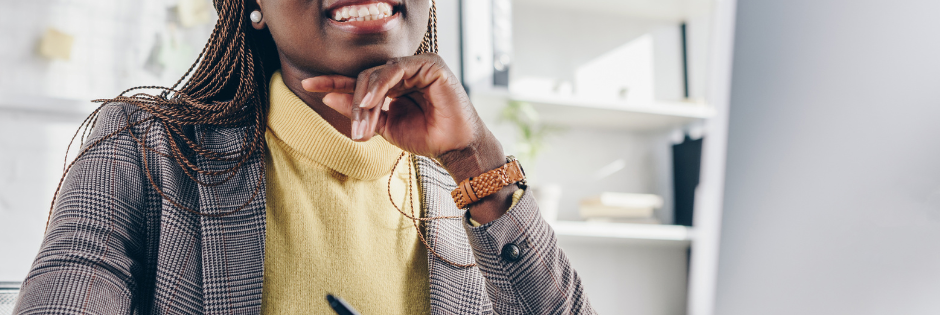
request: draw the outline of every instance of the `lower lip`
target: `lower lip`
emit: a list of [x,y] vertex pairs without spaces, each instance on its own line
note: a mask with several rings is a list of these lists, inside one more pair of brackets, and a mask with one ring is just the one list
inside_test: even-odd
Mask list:
[[365,21],[357,21],[339,22],[332,19],[328,19],[330,24],[338,28],[343,31],[355,34],[371,34],[384,32],[396,27],[400,24],[400,13],[396,13],[391,16],[377,20]]

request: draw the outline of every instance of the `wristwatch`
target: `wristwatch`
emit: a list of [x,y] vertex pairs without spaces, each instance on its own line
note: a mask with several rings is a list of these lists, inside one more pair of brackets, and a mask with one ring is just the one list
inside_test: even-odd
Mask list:
[[525,173],[518,161],[513,155],[507,156],[507,163],[500,167],[489,171],[477,176],[466,179],[460,182],[457,187],[451,193],[452,197],[459,208],[464,208],[473,203],[500,190],[504,187],[511,184],[517,183],[524,189],[526,185]]

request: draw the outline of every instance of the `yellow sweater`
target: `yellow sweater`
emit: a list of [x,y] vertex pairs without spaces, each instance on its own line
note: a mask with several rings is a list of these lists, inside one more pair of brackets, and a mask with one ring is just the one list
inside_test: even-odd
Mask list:
[[[378,136],[365,143],[355,143],[337,131],[310,108],[284,85],[279,72],[271,78],[268,130],[265,136],[269,150],[266,159],[267,226],[262,305],[262,314],[334,314],[324,299],[327,292],[343,298],[364,314],[429,314],[429,277],[426,250],[417,237],[412,221],[401,215],[390,202],[387,190],[388,179],[392,175],[391,192],[397,205],[407,212],[411,211],[409,200],[419,194],[415,176],[408,177],[408,168],[414,166],[405,158],[396,167],[394,174],[390,174],[391,168],[402,151]],[[413,198],[414,212],[420,212],[420,198]],[[415,196],[408,195],[409,184]]]

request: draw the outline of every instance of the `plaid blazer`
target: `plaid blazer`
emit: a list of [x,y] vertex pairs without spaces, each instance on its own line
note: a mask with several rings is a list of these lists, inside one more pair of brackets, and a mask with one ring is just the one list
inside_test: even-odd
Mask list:
[[[63,185],[37,258],[23,284],[14,314],[130,314],[257,314],[261,306],[265,236],[265,194],[263,157],[257,153],[229,180],[217,186],[198,185],[174,161],[155,153],[169,151],[163,128],[143,123],[102,142],[75,162]],[[449,260],[461,263],[477,262],[477,268],[456,268],[428,254],[431,314],[594,314],[582,290],[581,281],[558,246],[552,229],[540,216],[533,197],[527,192],[519,203],[504,216],[481,227],[470,227],[465,220],[432,220],[427,226],[429,245]],[[415,158],[425,211],[430,216],[464,215],[448,194],[456,186],[449,174],[427,158]],[[232,152],[250,135],[249,129],[197,126],[187,131],[200,143],[216,152]],[[127,104],[106,105],[87,144],[146,116]],[[220,171],[233,163],[198,159],[198,168]],[[185,211],[173,203],[208,214],[223,214],[247,204],[245,208],[222,217],[201,216]],[[522,249],[517,257],[504,258],[501,253],[508,244]],[[229,175],[195,177],[201,182],[216,182]],[[171,199],[161,198],[151,181]],[[143,141],[155,151],[145,150],[137,141]]]

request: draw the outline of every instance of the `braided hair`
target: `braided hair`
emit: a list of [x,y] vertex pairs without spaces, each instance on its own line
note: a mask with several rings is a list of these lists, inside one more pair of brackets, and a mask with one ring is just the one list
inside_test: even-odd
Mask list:
[[[148,114],[135,121],[128,116],[127,124],[85,146],[69,164],[67,155],[61,177],[51,204],[47,226],[66,175],[79,158],[104,141],[126,131],[142,148],[142,154],[149,152],[171,159],[183,169],[184,173],[199,185],[208,186],[221,185],[231,179],[251,157],[264,152],[268,95],[268,80],[280,65],[275,44],[269,32],[254,30],[246,18],[251,11],[250,0],[212,0],[219,18],[206,44],[195,61],[181,78],[172,87],[150,86],[139,86],[124,91],[114,98],[93,100],[102,104],[86,118],[72,137],[69,149],[80,133],[80,142],[84,143],[94,126],[103,107],[111,103],[128,104]],[[230,152],[217,152],[202,146],[184,131],[195,124],[222,127],[246,127],[246,139],[238,150]],[[263,170],[257,170],[258,183],[250,199],[240,207],[229,212],[218,214],[201,213],[178,203],[164,193],[152,178],[150,167],[144,162],[145,174],[150,183],[163,198],[175,206],[198,215],[215,217],[227,215],[244,209],[261,191]],[[144,139],[133,133],[131,128],[147,123],[149,127],[163,128],[169,149],[167,153],[145,145]],[[431,0],[431,6],[427,30],[419,47],[415,54],[438,53],[435,0]],[[194,160],[199,157],[212,161],[231,161],[233,166],[220,170],[199,169]],[[198,174],[223,177],[221,181],[207,182],[197,179]],[[148,94],[141,90],[159,90],[157,94]]]

